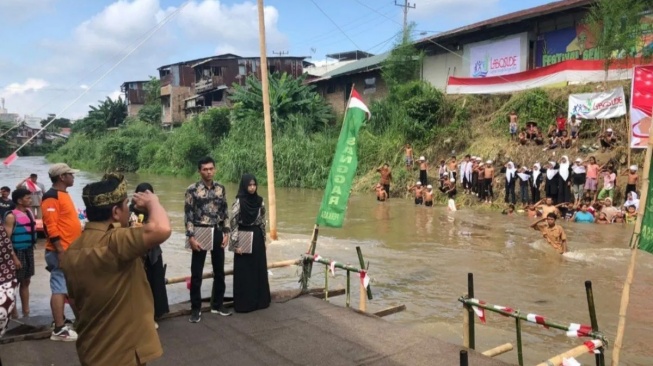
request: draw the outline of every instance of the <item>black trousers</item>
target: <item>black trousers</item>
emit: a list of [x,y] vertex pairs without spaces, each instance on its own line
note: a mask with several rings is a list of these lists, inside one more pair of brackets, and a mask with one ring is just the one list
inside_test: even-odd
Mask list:
[[427,175],[427,171],[425,170],[420,170],[419,176],[419,180],[424,188],[425,187],[428,185]]
[[[211,305],[212,309],[219,309],[223,304],[226,285],[225,284],[224,266],[225,256],[224,248],[221,247],[223,237],[223,233],[216,228],[214,235],[214,248],[211,252],[211,258],[213,273],[213,281],[211,301]],[[207,253],[204,249],[200,251],[192,251],[191,268],[191,282],[190,291],[191,309],[196,310],[201,309],[202,298],[201,293],[202,276]]]
[[531,195],[532,203],[534,204],[540,201],[541,199],[540,189],[539,187],[535,187],[531,185],[530,187],[531,191]]

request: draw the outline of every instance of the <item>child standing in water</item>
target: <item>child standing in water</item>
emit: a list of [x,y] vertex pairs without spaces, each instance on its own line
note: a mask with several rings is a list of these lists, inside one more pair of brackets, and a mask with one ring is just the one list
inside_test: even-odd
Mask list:
[[430,207],[433,206],[433,189],[432,185],[428,185],[423,193],[424,200],[424,204],[426,207]]
[[423,204],[423,197],[424,189],[421,182],[419,181],[409,188],[409,192],[410,191],[414,192],[414,201],[416,205],[420,205]]
[[375,188],[377,198],[377,202],[378,201],[382,202],[387,200],[388,197],[386,192],[383,187],[380,183],[378,183]]
[[486,203],[492,204],[493,196],[493,186],[492,188],[494,177],[494,167],[492,166],[493,162],[492,160],[487,160],[484,171],[484,178],[486,193]]

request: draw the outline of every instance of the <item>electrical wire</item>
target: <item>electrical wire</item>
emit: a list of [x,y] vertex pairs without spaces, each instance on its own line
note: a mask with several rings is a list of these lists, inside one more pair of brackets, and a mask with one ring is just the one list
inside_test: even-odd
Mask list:
[[361,49],[352,38],[348,36],[340,26],[313,0],[310,0],[327,19],[338,28],[338,29],[357,49]]
[[41,133],[51,124],[56,120],[59,115],[65,112],[103,80],[139,48],[155,34],[157,30],[164,26],[170,20],[189,4],[193,0],[186,0],[181,6],[171,13],[169,17],[167,17],[160,21],[151,33],[143,39],[131,50],[94,82],[75,99],[71,102],[58,113],[53,116],[44,126],[15,150],[11,155],[15,154],[28,144]]

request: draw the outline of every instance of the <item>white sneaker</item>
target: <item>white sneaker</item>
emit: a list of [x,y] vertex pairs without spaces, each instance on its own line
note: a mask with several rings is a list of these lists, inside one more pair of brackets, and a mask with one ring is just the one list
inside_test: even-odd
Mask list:
[[157,322],[155,322],[155,329],[158,330],[159,328],[159,326]]
[[68,326],[64,326],[59,332],[55,332],[53,329],[50,339],[51,340],[55,341],[72,342],[76,341],[78,337],[77,333],[69,328]]

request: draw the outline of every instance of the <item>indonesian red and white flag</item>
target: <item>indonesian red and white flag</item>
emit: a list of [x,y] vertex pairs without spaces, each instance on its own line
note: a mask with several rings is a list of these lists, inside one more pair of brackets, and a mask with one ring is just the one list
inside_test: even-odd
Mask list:
[[[472,308],[475,313],[479,318],[484,325],[486,322],[486,318],[485,309],[476,306],[472,306]],[[470,299],[470,302],[481,305],[485,305],[485,301],[480,300],[476,299],[472,298],[474,299]]]
[[18,159],[18,156],[16,152],[15,152],[10,155],[3,161],[3,165],[6,167],[9,167],[12,163]]
[[30,179],[25,180],[25,184],[28,190],[33,193],[41,191],[41,188]]

